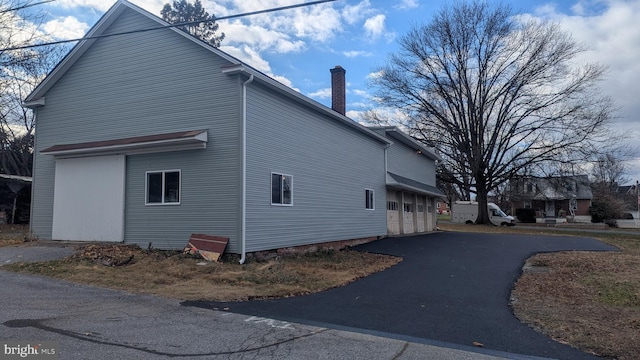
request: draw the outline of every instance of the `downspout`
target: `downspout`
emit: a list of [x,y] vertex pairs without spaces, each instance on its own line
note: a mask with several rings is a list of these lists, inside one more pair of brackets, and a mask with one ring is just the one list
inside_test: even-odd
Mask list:
[[[384,150],[384,185],[385,183],[384,190],[384,196],[385,202],[388,201],[388,196],[389,192],[387,186],[388,166],[387,162],[388,156],[388,149],[390,148],[391,144],[389,143],[387,144],[386,144],[383,150]],[[385,235],[389,235],[388,226],[388,220],[387,216],[385,216],[385,220],[387,227],[387,234]]]
[[[388,151],[386,151],[390,148],[391,144],[387,144],[384,148],[384,163],[385,179],[386,179],[388,171],[388,163],[387,165],[388,157]],[[385,181],[386,183],[386,180]]]
[[241,148],[242,157],[241,161],[242,163],[241,196],[241,255],[240,264],[244,264],[246,257],[246,169],[247,171],[246,162],[246,138],[247,116],[247,86],[254,80],[254,76],[252,73],[247,81],[243,82],[242,95],[242,103]]

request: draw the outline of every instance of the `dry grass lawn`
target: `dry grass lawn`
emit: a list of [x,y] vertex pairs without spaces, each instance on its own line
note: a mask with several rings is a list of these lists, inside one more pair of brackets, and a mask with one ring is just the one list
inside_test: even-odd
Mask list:
[[527,260],[525,270],[512,291],[512,308],[518,318],[538,330],[559,341],[606,358],[625,360],[638,359],[640,352],[640,235],[627,234],[567,232],[544,228],[538,230],[520,229],[516,226],[508,229],[475,225],[444,224],[439,227],[454,231],[468,231],[526,233],[541,235],[563,235],[590,236],[620,248],[621,252],[567,252],[538,254]]
[[92,244],[80,248],[75,255],[62,260],[36,263],[17,263],[2,267],[8,270],[38,274],[80,283],[139,293],[145,293],[183,300],[238,301],[260,298],[286,297],[316,292],[340,286],[397,264],[402,258],[352,251],[347,249],[340,251],[320,251],[308,254],[279,256],[264,260],[239,264],[237,256],[224,256],[221,262],[206,262],[198,255],[191,255],[176,251],[143,250],[135,246],[116,244]]
[[[125,245],[96,245],[84,247],[71,257],[60,261],[3,266],[3,269],[41,274],[71,281],[133,292],[153,294],[183,300],[204,300],[225,301],[292,296],[320,291],[342,285],[397,264],[401,259],[395,257],[350,251],[322,252],[303,255],[277,257],[267,260],[238,264],[237,257],[225,257],[222,263],[203,263],[202,259],[178,252],[148,251]],[[439,227],[446,231],[485,232],[555,236],[592,236],[619,248],[621,252],[571,252],[538,254],[528,260],[522,276],[514,286],[511,305],[516,316],[527,324],[557,340],[607,358],[637,359],[640,352],[640,235],[630,235],[557,231],[551,228],[527,229],[439,223]],[[20,235],[18,229],[0,228],[0,247],[25,242],[24,234]]]

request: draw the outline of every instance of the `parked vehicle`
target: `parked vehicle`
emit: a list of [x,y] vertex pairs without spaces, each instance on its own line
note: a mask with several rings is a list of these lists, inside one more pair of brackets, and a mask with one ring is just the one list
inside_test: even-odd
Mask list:
[[[457,201],[453,203],[452,210],[452,223],[463,223],[470,224],[475,222],[478,216],[478,203],[471,201]],[[513,216],[506,215],[495,203],[488,203],[487,208],[488,206],[489,218],[491,223],[497,226],[515,226],[515,220]]]

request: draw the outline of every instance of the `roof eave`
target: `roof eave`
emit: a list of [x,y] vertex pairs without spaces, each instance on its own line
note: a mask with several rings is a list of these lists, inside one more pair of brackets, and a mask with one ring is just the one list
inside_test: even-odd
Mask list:
[[383,144],[389,145],[393,142],[385,137],[378,134],[365,126],[354,121],[346,116],[339,113],[302,94],[262,73],[244,64],[240,63],[233,65],[222,67],[222,73],[230,75],[242,74],[253,75],[255,80],[267,85],[289,98],[305,105],[313,108],[324,114],[329,116],[345,125],[363,133]]
[[410,147],[417,151],[424,156],[433,160],[442,161],[442,158],[432,149],[427,147],[415,140],[395,126],[380,126],[378,127],[370,127],[370,129],[379,130],[383,130],[387,133],[393,138]]

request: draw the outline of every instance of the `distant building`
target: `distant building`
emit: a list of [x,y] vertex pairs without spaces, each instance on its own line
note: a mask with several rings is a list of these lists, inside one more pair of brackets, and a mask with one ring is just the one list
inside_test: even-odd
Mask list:
[[593,199],[593,195],[587,175],[578,175],[576,176],[536,177],[530,176],[520,176],[512,178],[509,184],[509,190],[512,213],[515,214],[515,209],[523,208],[528,209],[534,209],[537,218],[553,218],[564,217],[573,215],[578,216],[589,216],[589,209]]

